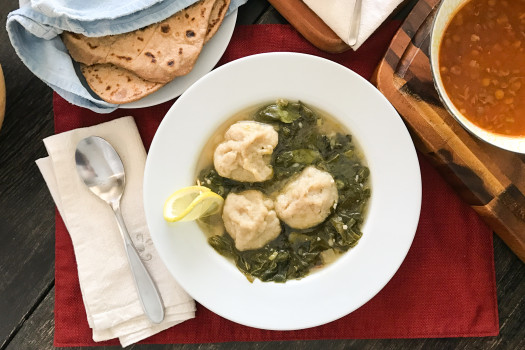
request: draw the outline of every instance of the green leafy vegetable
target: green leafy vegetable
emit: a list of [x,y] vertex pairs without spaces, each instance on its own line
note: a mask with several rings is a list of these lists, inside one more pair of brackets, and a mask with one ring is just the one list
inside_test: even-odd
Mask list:
[[256,121],[265,122],[275,122],[279,121],[287,124],[291,123],[307,114],[313,114],[313,112],[300,103],[292,103],[280,98],[275,104],[271,104],[263,108],[257,112],[254,118]]
[[322,157],[319,151],[310,149],[296,149],[298,150],[287,151],[281,152],[275,159],[275,165],[283,167],[288,167],[292,166],[296,163],[305,165],[309,165],[317,163],[321,161]]

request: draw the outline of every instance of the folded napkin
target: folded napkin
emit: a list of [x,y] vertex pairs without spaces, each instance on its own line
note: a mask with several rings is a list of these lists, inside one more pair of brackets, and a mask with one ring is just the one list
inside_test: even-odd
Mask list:
[[[116,109],[118,105],[108,103],[92,96],[82,84],[75,71],[72,60],[59,35],[64,31],[79,33],[93,37],[117,34],[132,31],[163,20],[192,4],[198,0],[132,0],[128,1],[114,0],[21,0],[21,8],[8,14],[6,26],[12,46],[25,65],[39,78],[68,101],[79,106],[88,108],[99,113],[108,113]],[[231,0],[228,14],[236,9],[248,0]]]
[[[357,0],[303,0],[305,4],[309,7],[346,43],[349,44],[349,40],[350,28],[355,4]],[[403,0],[362,0],[361,17],[360,25],[357,43],[351,46],[356,51],[362,44],[385,20]]]
[[[50,156],[37,160],[37,164],[48,186],[60,213],[67,227],[73,243],[83,301],[89,325],[93,332],[93,341],[102,341],[118,337],[123,347],[134,343],[195,316],[195,303],[187,293],[183,291],[170,274],[155,250],[147,228],[142,203],[142,187],[146,153],[135,123],[132,117],[125,117],[91,127],[77,129],[49,137],[43,141]],[[76,146],[81,139],[93,135],[100,136],[113,145],[123,161],[126,174],[126,186],[121,202],[122,213],[131,237],[147,269],[150,273],[161,295],[165,308],[165,319],[159,324],[152,324],[144,313],[136,289],[123,244],[113,212],[110,206],[95,196],[85,185],[77,173],[74,154]]]

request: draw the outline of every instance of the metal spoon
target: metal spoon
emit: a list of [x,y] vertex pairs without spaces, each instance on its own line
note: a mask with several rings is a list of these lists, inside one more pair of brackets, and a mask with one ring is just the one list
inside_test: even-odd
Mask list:
[[164,309],[160,295],[151,277],[142,262],[135,248],[127,230],[120,209],[120,200],[124,191],[125,183],[125,176],[123,164],[117,152],[107,141],[99,137],[93,136],[82,139],[78,144],[75,153],[75,160],[78,173],[86,185],[92,192],[110,205],[115,214],[120,233],[123,238],[128,259],[137,290],[144,312],[153,323],[160,323],[164,318]]
[[350,25],[348,44],[351,46],[355,45],[357,43],[360,25],[361,19],[361,14],[362,0],[356,0],[355,3],[353,11],[352,18]]

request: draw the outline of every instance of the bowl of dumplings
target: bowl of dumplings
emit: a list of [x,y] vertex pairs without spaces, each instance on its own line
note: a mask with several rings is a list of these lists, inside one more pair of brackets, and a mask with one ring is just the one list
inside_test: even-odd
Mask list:
[[[399,115],[382,94],[367,81],[346,67],[319,57],[295,53],[267,53],[242,58],[215,69],[196,82],[174,103],[157,130],[147,157],[144,180],[144,203],[147,222],[156,249],[176,281],[198,302],[220,316],[243,325],[270,330],[296,330],[322,325],[347,315],[367,302],[383,288],[397,270],[410,248],[418,224],[421,199],[421,183],[419,165],[413,143]],[[170,223],[163,218],[163,205],[171,193],[189,186],[198,186],[224,198],[220,210],[196,220]]]

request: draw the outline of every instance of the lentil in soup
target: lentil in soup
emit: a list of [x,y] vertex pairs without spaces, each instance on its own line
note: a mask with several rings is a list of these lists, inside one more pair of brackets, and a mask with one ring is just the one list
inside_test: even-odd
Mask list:
[[511,136],[525,136],[525,0],[470,0],[454,15],[444,33],[439,52],[440,73],[447,95],[464,116],[480,127],[491,132]]

